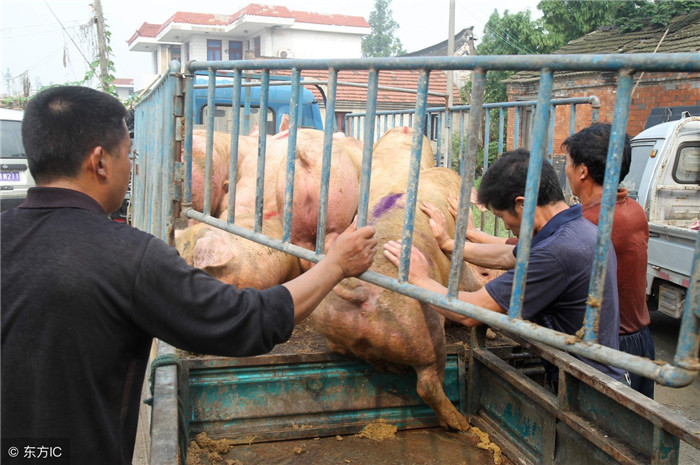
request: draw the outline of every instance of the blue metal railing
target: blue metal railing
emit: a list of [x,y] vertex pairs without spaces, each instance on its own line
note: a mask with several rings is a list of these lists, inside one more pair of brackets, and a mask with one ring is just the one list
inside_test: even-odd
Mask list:
[[[187,76],[180,76],[173,70],[137,108],[139,167],[134,195],[138,204],[133,224],[167,239],[174,206],[182,200],[186,216],[313,262],[322,259],[323,243],[318,241],[314,252],[289,243],[292,216],[293,174],[287,174],[286,207],[283,216],[283,241],[260,235],[265,151],[265,100],[261,101],[258,182],[256,193],[256,223],[253,232],[231,222],[231,209],[227,221],[211,217],[208,204],[201,212],[189,208],[189,188],[185,185],[182,199],[176,186],[191,175],[173,169],[180,157],[174,129],[181,126],[180,115],[185,115],[184,164],[191,163],[192,131],[191,108],[177,110],[172,102],[182,102],[180,82],[184,79],[185,94],[192,89],[191,72],[206,70],[210,73],[209,92],[213,93],[216,70],[232,70],[235,75],[243,70],[260,72],[263,91],[269,86],[269,74],[279,69],[292,70],[294,77],[304,70],[329,70],[329,88],[334,88],[338,70],[367,69],[369,73],[365,118],[373,124],[364,124],[364,141],[374,141],[379,114],[376,109],[378,74],[386,69],[414,70],[420,73],[413,124],[414,141],[402,240],[403,244],[397,280],[368,270],[360,278],[367,281],[500,328],[600,362],[620,367],[669,386],[683,386],[691,383],[698,373],[698,315],[700,255],[697,251],[693,262],[693,281],[690,286],[674,364],[658,363],[597,344],[595,323],[600,308],[593,303],[600,301],[611,229],[616,187],[619,174],[633,72],[700,72],[700,54],[649,54],[570,56],[504,56],[385,58],[334,60],[281,60],[190,62]],[[590,292],[582,340],[572,341],[572,336],[541,327],[520,318],[532,233],[540,170],[551,135],[552,83],[556,72],[581,70],[617,73],[619,83],[604,188]],[[541,73],[537,108],[532,127],[530,169],[526,190],[523,221],[516,263],[514,291],[508,315],[498,314],[461,301],[456,298],[471,189],[483,110],[490,107],[483,103],[483,82],[489,70],[537,71]],[[447,296],[433,293],[407,283],[410,245],[412,241],[422,139],[426,128],[428,82],[431,70],[474,70],[474,91],[469,111],[469,134],[462,176],[456,238]],[[367,220],[372,150],[371,144],[364,144],[358,207],[358,226],[366,225]],[[327,119],[324,140],[324,174],[328,171],[333,129]],[[294,163],[293,141],[297,130],[296,119],[291,118],[287,167],[291,170]],[[205,192],[211,191],[211,161],[208,147]],[[328,186],[320,192],[321,213],[328,209]],[[319,221],[318,238],[325,237],[325,223]],[[240,134],[238,119],[234,117],[232,135]],[[208,146],[212,144],[213,128],[211,123],[207,129]],[[328,108],[333,108],[334,90],[330,93]],[[515,123],[517,137],[520,115],[516,110]],[[232,104],[235,115],[239,105],[234,97]],[[293,88],[300,86],[299,79],[291,79]],[[235,178],[230,178],[230,190],[235,190]],[[503,133],[502,118],[499,122],[499,139]],[[573,115],[569,123],[572,132],[574,119]],[[192,104],[186,94],[183,100]]]
[[[458,160],[462,160],[462,150],[466,135],[464,119],[471,109],[471,105],[454,105],[450,107],[430,107],[426,109],[427,129],[424,134],[436,144],[437,149],[435,155],[436,165],[453,168],[458,168],[451,165],[454,158],[449,138],[445,141],[445,132],[458,138],[460,148]],[[506,114],[503,110],[514,109],[514,119],[519,119],[523,111],[531,111],[534,115],[537,105],[537,100],[511,102],[486,103],[482,106],[484,113],[483,141],[491,141],[490,132],[491,111],[498,110],[498,120],[499,132],[497,138],[499,154],[503,152],[505,140],[505,127]],[[554,150],[554,118],[557,107],[566,106],[570,108],[570,121],[569,134],[575,133],[575,122],[576,108],[581,105],[590,105],[592,109],[591,114],[591,123],[598,122],[600,102],[596,96],[551,99],[550,103],[550,120],[548,140],[548,158],[551,162]],[[373,143],[377,141],[378,137],[392,128],[402,126],[412,126],[416,109],[377,111],[377,126]],[[345,115],[345,133],[362,140],[362,132],[367,115],[363,112],[354,112]],[[516,133],[520,123],[514,125],[513,137],[514,143],[513,149],[518,148],[521,139]],[[485,161],[484,170],[488,168],[488,157],[484,157]],[[454,130],[455,120],[459,121],[458,130]],[[435,126],[429,124],[432,120],[439,121]]]

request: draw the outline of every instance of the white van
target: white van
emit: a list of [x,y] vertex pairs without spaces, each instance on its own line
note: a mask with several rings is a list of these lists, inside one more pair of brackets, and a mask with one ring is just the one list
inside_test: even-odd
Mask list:
[[23,112],[18,110],[0,109],[0,212],[15,207],[23,201],[27,194],[27,190],[35,185],[34,181],[29,171],[27,160],[22,141],[21,128]]

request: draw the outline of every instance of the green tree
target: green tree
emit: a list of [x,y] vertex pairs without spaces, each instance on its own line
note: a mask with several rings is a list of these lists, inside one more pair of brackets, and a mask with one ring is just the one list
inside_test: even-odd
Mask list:
[[621,28],[625,32],[635,31],[644,27],[649,26],[658,28],[667,26],[674,17],[686,14],[689,12],[700,8],[700,1],[694,0],[678,0],[674,1],[662,0],[634,0],[636,1],[622,2],[620,6],[616,11],[615,24]]
[[371,29],[371,33],[362,39],[362,57],[383,57],[399,55],[405,53],[400,40],[395,35],[398,25],[392,16],[392,12],[390,6],[392,0],[375,0],[374,9],[370,14],[369,22]]
[[605,1],[558,0],[541,0],[536,7],[543,13],[543,25],[548,34],[553,35],[552,40],[558,49],[572,40],[576,39],[593,31],[603,25],[609,25],[613,24],[618,11],[625,2]]
[[[552,35],[545,32],[543,19],[532,20],[530,11],[526,10],[521,12],[511,13],[506,9],[502,16],[495,10],[484,27],[484,35],[476,50],[478,55],[509,55],[532,54],[547,54],[556,49],[558,44]],[[503,81],[514,73],[510,71],[489,71],[487,76],[485,102],[499,102],[507,100],[505,85]]]

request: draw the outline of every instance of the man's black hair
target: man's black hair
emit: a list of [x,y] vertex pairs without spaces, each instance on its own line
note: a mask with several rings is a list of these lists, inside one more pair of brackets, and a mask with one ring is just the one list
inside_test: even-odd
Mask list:
[[22,136],[30,172],[37,182],[41,184],[63,177],[75,177],[88,153],[96,146],[100,146],[113,154],[127,132],[124,120],[128,113],[123,104],[111,95],[87,87],[69,86],[57,86],[40,92],[30,99],[25,110],[22,125]]
[[[603,185],[611,130],[611,125],[606,123],[596,123],[566,138],[562,145],[568,152],[575,166],[583,164],[587,167],[590,175],[596,184]],[[619,180],[622,181],[629,171],[631,162],[631,154],[630,137],[625,134],[625,141],[622,156],[622,160],[620,168],[620,176]]]
[[[526,187],[528,167],[530,159],[529,151],[522,149],[515,150],[505,153],[490,166],[482,178],[478,193],[478,202],[494,209],[515,213],[515,197],[524,196]],[[537,206],[548,205],[560,201],[564,201],[563,193],[559,184],[555,170],[549,162],[543,160]]]

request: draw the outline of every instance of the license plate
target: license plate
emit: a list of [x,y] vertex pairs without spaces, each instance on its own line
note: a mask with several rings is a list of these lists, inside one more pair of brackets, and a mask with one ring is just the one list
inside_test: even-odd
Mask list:
[[11,171],[9,172],[0,172],[0,181],[19,182],[20,180],[20,173],[16,171]]

